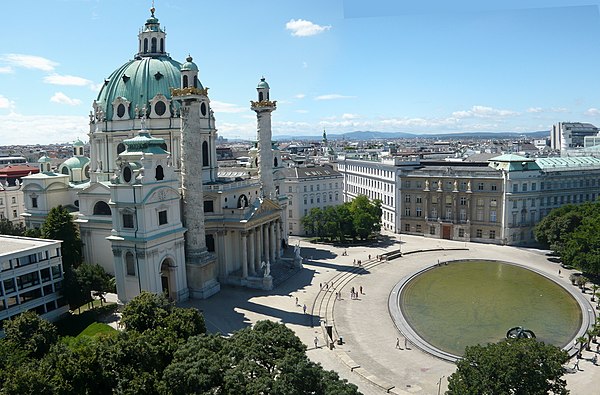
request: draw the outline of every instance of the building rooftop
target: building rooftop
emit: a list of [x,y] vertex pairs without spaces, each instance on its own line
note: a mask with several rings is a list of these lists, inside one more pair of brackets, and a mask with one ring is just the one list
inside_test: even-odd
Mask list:
[[2,246],[0,253],[0,257],[27,250],[34,248],[41,247],[45,247],[59,242],[61,241],[46,239],[41,239],[24,237],[14,236],[0,235],[0,243]]
[[536,161],[542,170],[549,170],[558,168],[567,169],[567,168],[571,169],[594,167],[600,168],[600,158],[590,157],[550,157],[548,158],[538,158]]

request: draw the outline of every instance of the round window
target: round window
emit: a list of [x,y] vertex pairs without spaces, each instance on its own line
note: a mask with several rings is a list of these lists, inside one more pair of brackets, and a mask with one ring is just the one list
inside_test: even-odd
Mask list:
[[117,115],[120,119],[121,118],[125,115],[125,105],[122,103],[118,105],[117,110]]
[[132,176],[132,172],[130,167],[125,167],[123,170],[123,177],[124,181],[129,183],[131,180]]
[[165,114],[166,110],[166,106],[164,102],[160,101],[157,101],[155,105],[155,113],[159,116],[161,116]]
[[207,108],[205,102],[202,102],[201,105],[201,112],[203,116],[206,116],[207,110]]

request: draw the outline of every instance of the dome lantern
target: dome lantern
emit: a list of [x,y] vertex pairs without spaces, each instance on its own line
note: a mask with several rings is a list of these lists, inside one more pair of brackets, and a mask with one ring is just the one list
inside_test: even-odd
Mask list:
[[154,57],[166,55],[165,44],[166,33],[160,28],[160,24],[158,18],[154,17],[155,9],[153,6],[150,10],[151,12],[151,17],[147,19],[145,24],[138,36],[138,41],[139,41],[137,57]]

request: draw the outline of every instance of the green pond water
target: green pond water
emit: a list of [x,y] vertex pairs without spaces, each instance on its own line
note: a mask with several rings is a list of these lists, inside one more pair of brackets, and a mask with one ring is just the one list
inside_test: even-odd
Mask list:
[[413,329],[425,340],[435,347],[458,356],[462,355],[466,346],[500,341],[505,338],[508,329],[519,326],[532,330],[540,341],[562,347],[570,342],[581,326],[582,316],[578,303],[565,289],[535,272],[510,264],[492,261],[469,261],[452,263],[428,270],[411,280],[402,290],[400,308],[405,318]]

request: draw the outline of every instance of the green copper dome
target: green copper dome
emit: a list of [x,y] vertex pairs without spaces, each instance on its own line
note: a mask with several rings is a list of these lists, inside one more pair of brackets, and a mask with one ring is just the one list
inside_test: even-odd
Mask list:
[[[134,117],[136,105],[140,111],[145,106],[149,109],[149,102],[157,94],[163,94],[166,98],[171,99],[170,88],[180,88],[181,64],[165,55],[166,56],[144,57],[127,62],[112,73],[105,82],[99,93],[96,101],[104,110],[108,120],[113,120],[113,102],[117,97],[121,97],[131,102],[129,110],[129,116]],[[174,101],[173,106],[178,109],[179,104]]]
[[269,86],[268,83],[266,81],[265,77],[262,77],[257,87],[258,88],[267,88],[268,90]]
[[193,62],[193,58],[190,56],[189,55],[186,59],[186,62],[182,65],[181,70],[182,71],[198,71],[198,69],[197,65]]
[[61,166],[65,166],[72,170],[73,169],[81,168],[82,170],[90,161],[90,159],[86,157],[72,157],[63,162]]

